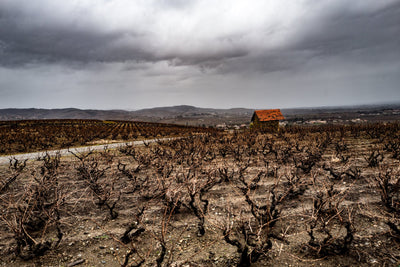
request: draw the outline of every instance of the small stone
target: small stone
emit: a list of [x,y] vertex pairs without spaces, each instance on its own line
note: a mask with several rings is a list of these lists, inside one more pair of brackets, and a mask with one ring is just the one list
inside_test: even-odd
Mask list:
[[99,248],[102,249],[104,249],[108,247],[106,246],[100,245]]
[[68,264],[67,267],[71,267],[79,265],[85,262],[85,261],[84,259],[80,259],[78,260],[77,260]]

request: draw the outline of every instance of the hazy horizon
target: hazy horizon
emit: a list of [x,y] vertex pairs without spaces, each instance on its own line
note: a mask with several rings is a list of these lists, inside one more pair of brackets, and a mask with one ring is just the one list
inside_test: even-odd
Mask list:
[[208,108],[288,108],[369,105],[400,102],[400,0],[356,0],[352,1],[338,0],[311,1],[305,0],[285,2],[277,0],[251,2],[242,0],[223,0],[218,2],[207,0],[150,0],[144,1],[106,0],[57,1],[51,0],[2,0],[0,7],[0,108],[45,108],[114,109],[133,110],[182,104]]
[[186,106],[190,106],[195,108],[208,109],[255,109],[253,110],[260,109],[271,109],[275,108],[284,109],[320,109],[351,108],[374,107],[396,106],[400,106],[400,102],[387,102],[385,103],[373,103],[367,104],[347,105],[343,105],[321,106],[309,106],[287,107],[284,108],[280,107],[262,107],[258,108],[248,107],[239,107],[241,106],[234,107],[222,108],[212,107],[196,106],[183,104],[179,105],[164,106],[160,106],[146,107],[138,109],[105,109],[89,108],[67,107],[48,108],[38,107],[26,107],[18,108],[12,107],[0,108],[1,109],[43,109],[47,110],[56,109],[68,109],[89,110],[110,111],[114,110],[119,111],[117,110],[124,111],[137,111],[147,109],[164,108],[168,108]]

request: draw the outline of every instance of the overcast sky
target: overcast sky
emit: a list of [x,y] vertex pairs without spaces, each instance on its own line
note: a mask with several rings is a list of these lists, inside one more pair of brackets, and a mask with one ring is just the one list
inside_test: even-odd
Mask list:
[[234,107],[271,108],[343,105],[400,102],[400,0],[234,0],[4,0],[0,0],[0,108],[61,108],[68,107],[106,109],[134,109],[185,104],[203,107],[226,108]]

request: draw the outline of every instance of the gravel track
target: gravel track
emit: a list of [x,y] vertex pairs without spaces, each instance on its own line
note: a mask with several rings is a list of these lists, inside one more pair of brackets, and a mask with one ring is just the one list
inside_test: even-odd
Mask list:
[[146,143],[151,143],[159,141],[166,141],[171,140],[177,138],[160,138],[158,139],[154,139],[135,141],[106,144],[89,146],[75,147],[63,149],[43,151],[39,152],[35,152],[19,154],[0,156],[0,165],[5,164],[9,164],[10,158],[15,158],[19,160],[23,160],[27,159],[29,160],[36,159],[43,156],[47,153],[51,155],[55,155],[55,154],[60,152],[61,156],[69,155],[73,155],[69,152],[71,151],[75,153],[79,153],[88,151],[92,150],[93,151],[97,151],[102,150],[106,148],[111,149],[116,149],[122,146],[127,145],[131,145],[138,146],[143,145]]

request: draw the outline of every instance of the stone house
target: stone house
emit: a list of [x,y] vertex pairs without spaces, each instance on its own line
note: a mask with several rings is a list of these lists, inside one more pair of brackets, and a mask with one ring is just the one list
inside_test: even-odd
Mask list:
[[283,120],[285,119],[280,110],[281,109],[271,109],[269,110],[258,110],[254,111],[251,121],[250,128],[253,129],[258,130],[269,131],[274,132],[279,130],[279,120]]

